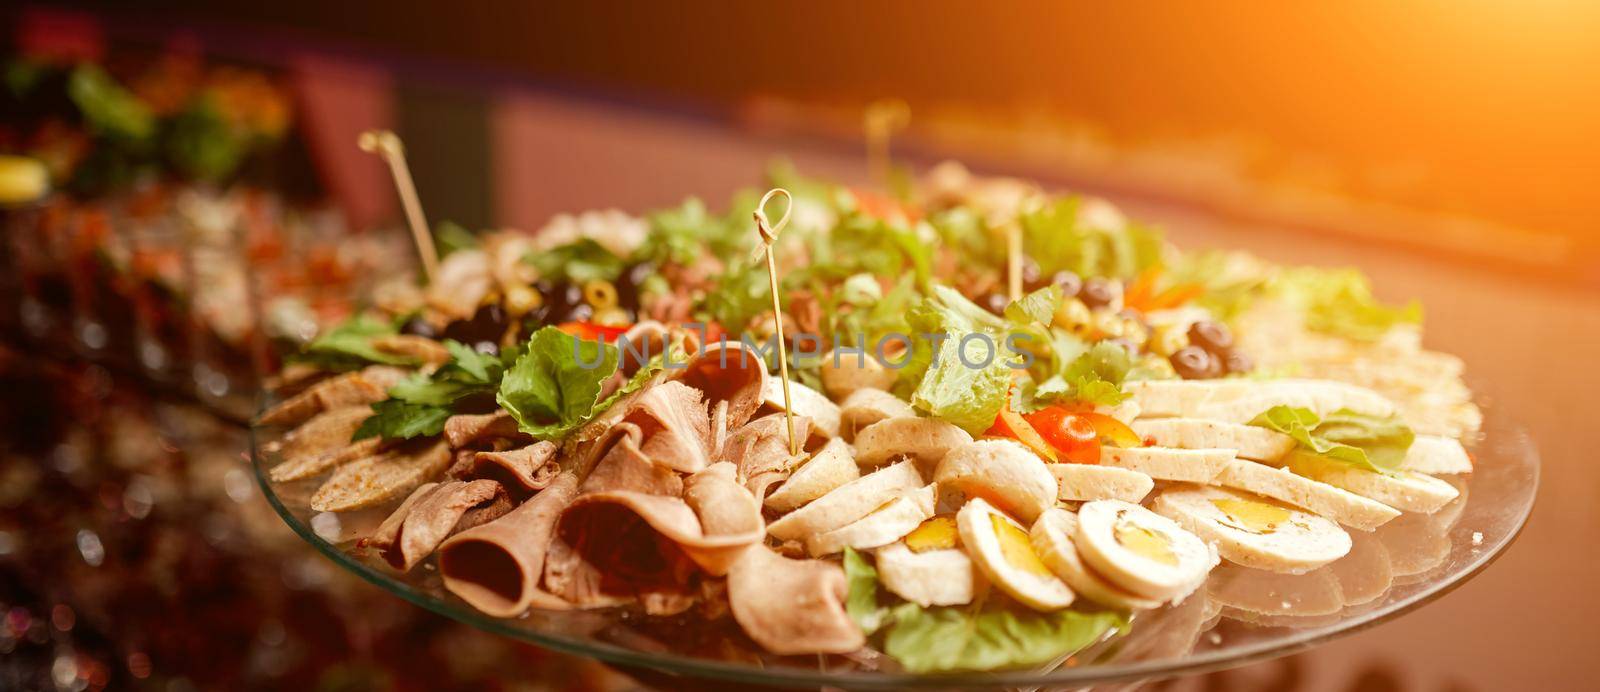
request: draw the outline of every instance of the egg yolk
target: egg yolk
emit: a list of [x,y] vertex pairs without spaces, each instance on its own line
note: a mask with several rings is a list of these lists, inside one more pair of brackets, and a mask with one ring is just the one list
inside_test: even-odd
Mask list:
[[953,516],[937,516],[926,520],[904,538],[904,542],[911,551],[918,553],[933,550],[953,548],[957,546],[959,536],[956,522]]
[[1211,503],[1227,516],[1229,526],[1252,533],[1265,534],[1275,531],[1278,525],[1288,520],[1292,514],[1288,509],[1265,503],[1241,499],[1214,499]]
[[1115,538],[1123,547],[1136,554],[1156,562],[1170,566],[1177,566],[1178,558],[1172,549],[1170,541],[1165,534],[1125,521],[1118,521],[1115,530]]
[[1054,576],[1033,550],[1028,535],[1020,528],[997,515],[991,515],[991,519],[1001,553],[1008,564],[1026,572],[1041,576]]

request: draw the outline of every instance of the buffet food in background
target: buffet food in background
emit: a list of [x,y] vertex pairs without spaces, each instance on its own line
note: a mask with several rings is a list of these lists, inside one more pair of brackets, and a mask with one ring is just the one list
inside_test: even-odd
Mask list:
[[389,597],[313,554],[275,517],[240,458],[248,432],[193,404],[154,397],[143,384],[95,365],[47,361],[0,346],[0,386],[38,394],[26,404],[0,408],[0,617],[0,686],[8,690],[210,689],[226,686],[307,689],[515,689],[537,667],[548,689],[585,690],[626,689],[626,679],[599,666],[492,636]]
[[276,353],[300,344],[353,311],[369,277],[412,266],[403,238],[353,232],[324,204],[294,127],[292,98],[267,71],[247,67],[206,63],[191,53],[123,51],[100,63],[23,55],[6,63],[0,141],[0,192],[5,201],[7,301],[4,328],[21,339],[120,365],[203,398],[240,419],[252,412],[260,378],[276,369]]
[[[824,666],[921,673],[1045,666],[1179,609],[1251,619],[1328,615],[1377,601],[1397,578],[1416,578],[1439,564],[1404,539],[1450,526],[1473,464],[1466,451],[1482,421],[1455,358],[1421,348],[1421,308],[1380,304],[1357,271],[1273,266],[1243,253],[1183,252],[1102,200],[1050,193],[1023,180],[977,178],[957,164],[941,164],[901,197],[831,185],[776,166],[770,176],[794,201],[787,231],[777,238],[783,313],[775,315],[752,218],[759,192],[741,192],[721,214],[695,199],[639,217],[608,210],[558,217],[536,233],[498,232],[454,240],[430,284],[400,278],[376,289],[375,307],[320,335],[285,369],[276,405],[264,412],[270,480],[307,510],[346,519],[338,544],[402,573],[436,568],[448,593],[489,616],[516,618],[531,610],[611,609],[642,631],[671,630],[647,646],[691,647],[699,630],[720,643],[709,654],[817,666],[816,653],[844,656]],[[792,342],[788,390],[774,380],[778,319]],[[1291,609],[1287,583],[1322,600]]]

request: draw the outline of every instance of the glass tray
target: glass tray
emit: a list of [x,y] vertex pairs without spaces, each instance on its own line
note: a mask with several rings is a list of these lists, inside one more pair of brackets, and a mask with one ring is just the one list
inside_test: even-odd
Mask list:
[[321,478],[277,485],[264,472],[278,461],[262,453],[259,443],[282,432],[263,428],[252,430],[252,462],[258,482],[272,506],[296,533],[343,568],[415,604],[482,629],[553,650],[603,660],[660,687],[708,687],[712,681],[735,682],[738,689],[762,686],[870,689],[1083,686],[1143,680],[1212,671],[1292,653],[1393,619],[1451,591],[1488,566],[1517,537],[1533,506],[1539,475],[1539,455],[1525,428],[1487,409],[1483,435],[1471,449],[1476,467],[1474,474],[1447,478],[1462,491],[1460,497],[1434,515],[1405,514],[1370,534],[1351,530],[1356,545],[1347,558],[1302,576],[1275,575],[1224,563],[1213,572],[1205,587],[1180,605],[1137,614],[1127,635],[1110,638],[1049,666],[1004,672],[915,675],[889,670],[893,662],[862,656],[777,657],[760,651],[731,624],[689,627],[681,620],[645,617],[625,610],[537,611],[511,620],[482,614],[444,590],[432,558],[403,575],[380,560],[353,552],[356,543],[388,515],[393,505],[338,515],[310,511],[307,503]]

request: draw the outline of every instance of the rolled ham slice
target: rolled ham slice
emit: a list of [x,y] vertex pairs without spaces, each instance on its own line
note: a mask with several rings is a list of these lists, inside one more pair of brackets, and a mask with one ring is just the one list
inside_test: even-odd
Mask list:
[[498,505],[501,515],[510,510],[509,502],[495,502],[504,492],[498,483],[492,480],[452,481],[421,485],[363,544],[374,549],[392,566],[402,571],[408,571],[433,552],[449,536],[457,530],[464,517],[474,508]]
[[[789,452],[786,416],[781,412],[756,419],[733,432],[725,443],[722,458],[737,467],[739,476],[757,497],[763,496],[767,487],[786,478],[795,460]],[[805,440],[812,422],[809,418],[797,416],[794,421],[796,438]]]
[[694,473],[703,469],[711,462],[708,455],[711,444],[708,410],[700,392],[680,382],[668,381],[645,390],[634,402],[623,420],[638,426],[642,433],[641,451],[656,463],[683,473]]
[[444,436],[452,448],[462,448],[482,440],[501,438],[515,438],[521,435],[515,420],[508,412],[501,411],[491,414],[469,415],[456,415],[447,419],[444,428]]
[[681,478],[672,468],[656,463],[640,449],[639,444],[642,434],[637,426],[626,422],[617,424],[605,439],[612,441],[604,455],[579,487],[580,494],[608,491],[628,491],[676,497],[682,494],[683,486]]
[[745,551],[729,572],[728,595],[734,618],[747,635],[767,650],[780,655],[793,655],[817,653],[849,653],[865,645],[864,635],[846,614],[843,604],[847,589],[844,571],[833,562],[821,560],[795,560],[783,557],[763,546],[755,546]]
[[556,522],[575,496],[577,484],[576,475],[563,474],[539,494],[502,517],[449,538],[439,547],[439,569],[446,589],[482,612],[499,617],[512,617],[520,614],[540,600],[539,583]]
[[491,479],[505,487],[508,493],[521,498],[548,487],[560,472],[559,464],[556,460],[557,446],[550,441],[542,441],[521,448],[496,452],[479,452],[474,454],[464,477],[471,479]]
[[766,364],[757,352],[736,342],[723,342],[709,345],[687,363],[677,380],[704,393],[708,410],[714,409],[719,402],[725,401],[729,404],[726,424],[729,431],[745,425],[762,404]]

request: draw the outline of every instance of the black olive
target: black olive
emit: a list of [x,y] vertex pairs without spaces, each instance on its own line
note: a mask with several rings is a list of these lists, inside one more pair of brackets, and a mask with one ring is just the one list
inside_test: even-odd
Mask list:
[[1076,297],[1083,288],[1084,282],[1078,274],[1069,270],[1063,270],[1055,273],[1051,277],[1051,282],[1056,285],[1060,286],[1065,297]]
[[1175,371],[1179,376],[1185,379],[1207,379],[1216,377],[1221,374],[1221,365],[1215,355],[1199,347],[1191,345],[1183,348],[1172,354],[1169,360]]
[[437,331],[433,325],[419,315],[411,317],[402,327],[400,331],[404,334],[418,336],[431,339],[437,337]]
[[1002,315],[1006,307],[1010,302],[1009,298],[1004,294],[997,292],[992,292],[980,296],[977,302],[981,306],[992,313],[998,315]]
[[1213,353],[1221,355],[1233,346],[1233,339],[1230,331],[1225,325],[1214,321],[1204,320],[1193,323],[1188,332],[1189,342]]
[[656,270],[655,265],[649,262],[640,262],[627,267],[614,283],[617,293],[618,305],[626,310],[635,311],[640,307],[640,288],[649,277],[655,274]]
[[562,314],[558,315],[552,312],[552,321],[557,324],[567,322],[584,322],[589,321],[593,318],[594,312],[594,308],[586,303],[579,303],[570,307]]
[[1104,343],[1108,343],[1120,346],[1130,353],[1136,355],[1139,351],[1138,346],[1128,339],[1123,337],[1118,337],[1105,340]]
[[1252,371],[1254,366],[1253,360],[1247,355],[1236,350],[1230,350],[1222,359],[1225,370],[1229,373],[1246,373]]
[[1111,281],[1101,278],[1092,278],[1084,281],[1078,296],[1088,307],[1093,308],[1108,306],[1116,295]]
[[506,312],[498,303],[481,306],[471,319],[450,323],[443,332],[444,337],[470,344],[476,344],[484,341],[497,342],[505,332],[509,324]]
[[550,307],[550,314],[555,315],[562,314],[572,307],[584,303],[582,287],[576,284],[566,282],[562,282],[553,286],[549,291],[544,294],[545,301]]
[[1023,285],[1026,290],[1031,292],[1048,284],[1042,279],[1042,272],[1038,264],[1032,258],[1024,257],[1021,264],[1021,276]]

